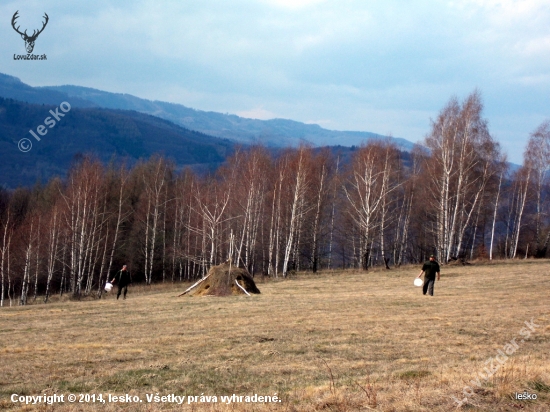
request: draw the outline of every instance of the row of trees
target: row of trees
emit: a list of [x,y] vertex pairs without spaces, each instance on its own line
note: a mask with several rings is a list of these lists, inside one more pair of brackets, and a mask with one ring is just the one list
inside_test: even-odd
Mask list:
[[510,171],[497,143],[492,138],[482,114],[481,98],[476,91],[462,102],[452,99],[437,117],[425,142],[410,154],[402,153],[388,141],[370,141],[344,160],[331,150],[302,147],[275,154],[262,147],[238,150],[213,175],[198,175],[189,169],[181,171],[160,156],[130,167],[112,164],[108,166],[86,157],[71,169],[66,180],[53,179],[43,186],[0,193],[0,306],[25,303],[41,294],[46,302],[53,293],[69,293],[79,296],[102,292],[102,286],[122,264],[128,264],[135,279],[146,283],[189,280],[202,276],[212,266],[228,259],[254,273],[285,277],[297,270],[317,270],[341,267],[368,267],[375,264],[394,265],[421,261],[434,252],[442,262],[479,257],[515,258],[518,254],[545,257],[550,237],[547,194],[547,171],[550,166],[550,123],[543,123],[530,137],[521,169]]

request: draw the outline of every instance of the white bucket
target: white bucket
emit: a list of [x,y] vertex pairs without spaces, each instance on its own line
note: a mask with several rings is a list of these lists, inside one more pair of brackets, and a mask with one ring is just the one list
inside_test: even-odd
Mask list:
[[113,286],[114,285],[108,282],[105,284],[105,288],[104,288],[106,292],[110,292],[112,290]]
[[418,287],[422,286],[423,284],[423,283],[422,279],[418,278],[417,277],[414,281],[414,285]]

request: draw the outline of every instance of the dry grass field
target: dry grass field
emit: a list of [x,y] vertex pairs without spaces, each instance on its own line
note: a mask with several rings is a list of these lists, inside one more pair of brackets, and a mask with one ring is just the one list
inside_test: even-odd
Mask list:
[[[436,283],[434,297],[422,296],[421,289],[412,285],[419,266],[364,272],[352,271],[301,275],[291,280],[258,282],[262,295],[247,297],[175,297],[187,286],[130,287],[128,300],[118,302],[113,294],[102,300],[64,301],[0,309],[0,410],[84,411],[95,410],[157,411],[162,410],[211,411],[453,411],[550,411],[550,261],[519,261],[467,266],[443,266],[441,281]],[[68,393],[138,396],[142,403],[67,403]],[[217,396],[219,402],[183,404],[147,402],[146,395]],[[27,406],[11,402],[11,395],[65,395],[65,404]],[[280,403],[221,403],[220,395],[278,395]],[[492,376],[478,377],[512,338],[518,346]],[[537,394],[537,400],[516,400],[515,392]],[[525,342],[525,322],[533,320],[537,326]],[[452,396],[469,402],[458,406]]]

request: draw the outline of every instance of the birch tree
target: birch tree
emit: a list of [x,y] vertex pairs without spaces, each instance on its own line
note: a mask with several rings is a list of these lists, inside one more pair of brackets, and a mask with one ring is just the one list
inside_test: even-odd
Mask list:
[[314,273],[319,269],[321,234],[325,213],[325,209],[329,204],[330,195],[334,193],[331,189],[331,182],[335,166],[328,150],[324,150],[313,158],[312,194],[314,197],[313,212],[311,228],[311,266]]
[[0,307],[4,306],[4,299],[6,295],[6,283],[9,275],[8,272],[10,265],[9,258],[10,254],[9,253],[14,231],[13,220],[9,208],[7,208],[5,215],[2,220],[0,225],[2,241],[0,252],[0,275],[1,279],[0,302]]
[[531,135],[526,149],[524,165],[532,170],[531,174],[532,182],[532,189],[534,192],[535,206],[534,227],[535,231],[534,248],[533,254],[538,257],[543,257],[546,253],[547,248],[550,240],[550,230],[543,241],[543,231],[547,223],[546,219],[548,216],[546,194],[548,190],[548,172],[550,168],[550,121],[546,121],[539,126]]
[[489,133],[486,120],[481,117],[483,107],[479,93],[475,91],[461,104],[453,97],[432,124],[432,130],[426,139],[426,145],[430,151],[430,155],[426,157],[425,169],[427,173],[426,180],[429,184],[431,199],[436,222],[436,247],[439,259],[446,262],[452,257],[462,254],[462,247],[466,232],[472,225],[472,218],[482,197],[486,183],[495,171],[493,164],[498,155],[498,148]]
[[254,260],[260,225],[264,208],[264,202],[267,190],[268,176],[271,166],[271,161],[265,149],[257,147],[247,151],[238,150],[229,160],[227,168],[222,169],[222,174],[226,173],[234,179],[230,182],[232,197],[231,214],[234,218],[232,225],[235,229],[236,246],[231,260],[237,265],[242,264],[253,274]]
[[494,201],[493,217],[492,221],[490,241],[489,252],[489,260],[493,260],[493,254],[495,234],[498,210],[501,194],[503,179],[508,170],[508,168],[506,160],[506,156],[502,155],[498,162],[498,166],[499,170],[498,175],[498,181],[495,200]]
[[224,238],[223,223],[232,218],[227,215],[227,207],[231,194],[230,188],[223,184],[223,181],[218,180],[214,177],[210,177],[203,182],[194,186],[194,203],[192,208],[198,219],[193,219],[192,226],[188,228],[202,237],[201,257],[200,258],[203,263],[203,276],[209,268],[217,264],[220,256],[220,245]]
[[64,225],[67,229],[67,239],[69,251],[69,261],[65,263],[68,267],[70,272],[70,291],[76,296],[80,297],[83,290],[83,282],[85,278],[84,292],[89,291],[93,278],[93,271],[97,259],[100,231],[104,218],[101,214],[103,204],[102,179],[102,166],[96,161],[86,158],[83,162],[70,172],[67,190],[62,193],[63,201],[65,206],[63,215]]
[[[388,197],[399,186],[393,181],[392,176],[395,172],[394,162],[396,161],[396,148],[386,142],[371,141],[357,151],[353,157],[343,188],[349,207],[348,211],[360,233],[358,249],[363,268],[367,271],[369,262],[369,255],[375,240],[376,233],[384,233],[388,201]],[[379,238],[382,247],[384,247],[383,239]]]
[[117,170],[111,170],[105,180],[106,188],[109,198],[108,203],[116,206],[114,210],[109,209],[108,216],[105,216],[106,220],[102,260],[99,272],[98,287],[97,293],[100,298],[103,293],[103,279],[108,280],[111,273],[116,250],[119,244],[119,238],[122,225],[129,219],[132,212],[129,205],[129,199],[130,195],[127,188],[130,177],[125,168],[124,164]]
[[286,239],[284,250],[283,267],[282,272],[284,278],[288,275],[291,253],[297,248],[295,243],[299,239],[304,217],[309,210],[309,205],[305,198],[311,183],[310,180],[308,165],[311,155],[311,149],[301,146],[295,154],[291,154],[289,165],[292,169],[287,188],[289,195],[289,201],[287,205],[289,213],[288,217]]
[[508,225],[510,233],[510,241],[507,252],[509,258],[514,259],[517,253],[523,220],[524,212],[528,197],[532,170],[530,167],[523,166],[513,175],[512,194],[510,197],[509,220]]
[[144,168],[142,177],[144,190],[142,196],[141,202],[144,206],[143,214],[141,218],[145,226],[144,232],[144,241],[143,250],[145,259],[144,264],[144,271],[146,284],[150,285],[152,281],[154,265],[157,250],[160,227],[165,209],[166,201],[164,194],[169,180],[170,180],[171,169],[167,163],[163,158],[157,157],[149,161]]

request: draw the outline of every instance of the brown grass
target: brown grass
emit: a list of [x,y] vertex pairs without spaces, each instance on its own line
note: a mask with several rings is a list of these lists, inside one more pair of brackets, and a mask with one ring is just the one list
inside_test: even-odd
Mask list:
[[[525,321],[533,319],[540,327],[494,375],[482,384],[459,410],[474,411],[550,411],[550,265],[548,261],[523,261],[442,268],[442,280],[436,283],[434,298],[425,296],[411,284],[420,267],[362,272],[332,272],[319,275],[303,274],[292,280],[258,283],[262,295],[194,298],[174,297],[186,288],[182,286],[131,286],[127,300],[116,301],[113,294],[101,300],[59,302],[0,309],[0,410],[112,410],[145,411],[168,410],[208,411],[441,411],[458,410],[452,396],[463,399],[462,392],[485,366],[485,361],[512,339],[518,338]],[[71,393],[136,394],[144,400],[142,404],[68,404],[24,408],[10,401],[10,395],[66,394]],[[182,406],[146,402],[145,393],[165,395],[280,395],[282,403],[191,404]],[[538,401],[512,400],[514,392],[537,393]]]

